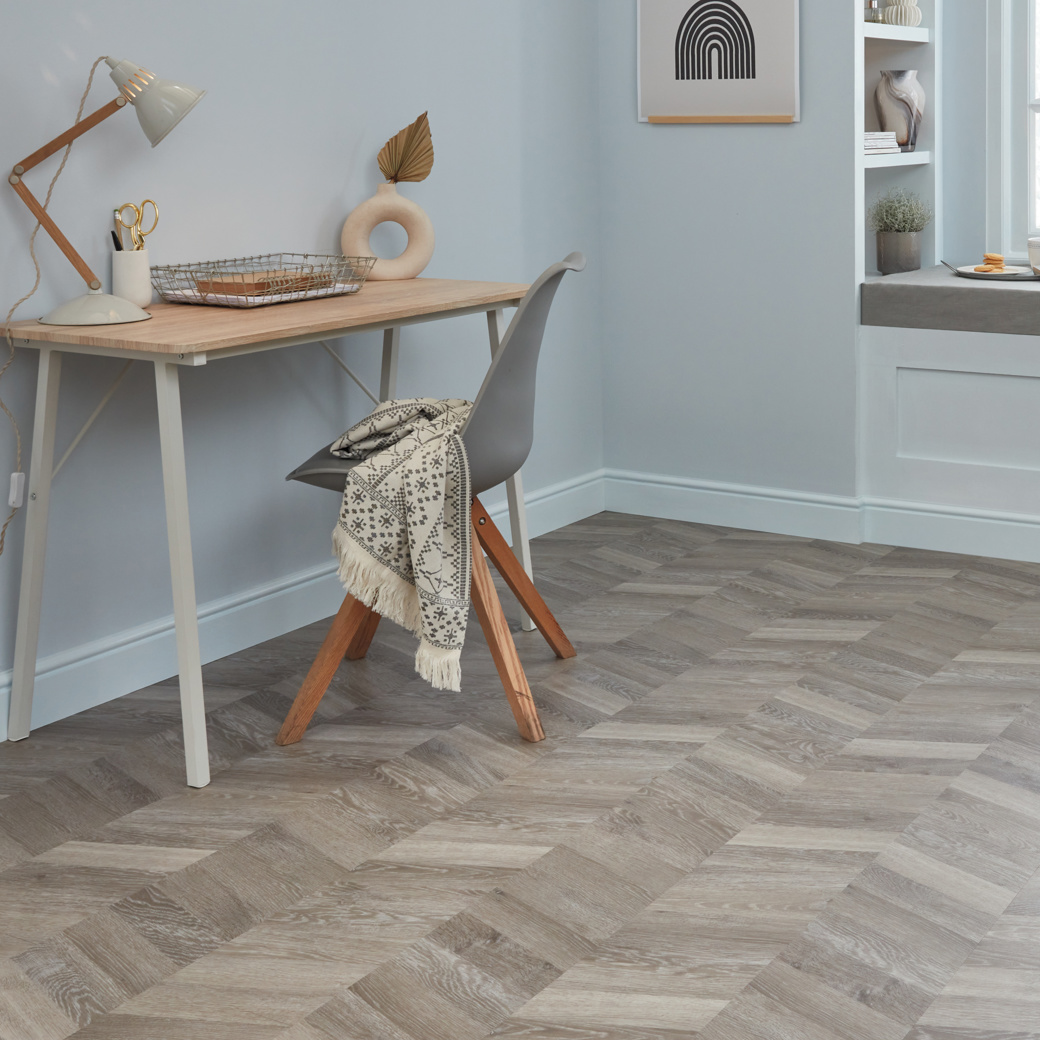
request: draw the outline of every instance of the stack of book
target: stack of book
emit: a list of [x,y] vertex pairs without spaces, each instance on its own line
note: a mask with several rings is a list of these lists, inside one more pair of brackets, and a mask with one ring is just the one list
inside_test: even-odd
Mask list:
[[897,141],[895,132],[866,132],[864,136],[865,142],[865,153],[869,155],[876,154],[882,154],[897,153],[901,151],[900,147]]

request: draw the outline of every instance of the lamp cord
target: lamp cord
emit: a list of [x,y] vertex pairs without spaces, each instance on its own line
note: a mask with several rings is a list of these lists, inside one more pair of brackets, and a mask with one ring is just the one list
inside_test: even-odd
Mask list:
[[[4,330],[9,353],[7,359],[0,369],[1,380],[15,358],[15,349],[10,326],[11,320],[16,310],[33,296],[39,287],[41,276],[41,269],[35,253],[35,240],[41,224],[37,222],[30,236],[29,249],[35,272],[35,280],[31,289],[10,308],[4,321]],[[16,459],[15,472],[21,472],[22,442],[20,431],[15,417],[5,402],[0,397],[0,408],[8,419],[13,429],[16,441]],[[105,55],[97,59],[91,67],[86,86],[79,103],[74,125],[80,122],[96,69],[105,59]],[[66,146],[62,160],[50,183],[42,208],[46,212],[55,185],[67,162],[73,142]],[[17,512],[17,507],[12,507],[0,530],[0,554],[3,553],[7,529]]]

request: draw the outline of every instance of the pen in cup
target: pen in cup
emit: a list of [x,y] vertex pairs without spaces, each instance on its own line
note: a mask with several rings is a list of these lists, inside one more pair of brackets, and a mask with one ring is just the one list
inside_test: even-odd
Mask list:
[[114,229],[110,233],[112,237],[115,251],[123,251],[123,245],[120,237],[116,233]]

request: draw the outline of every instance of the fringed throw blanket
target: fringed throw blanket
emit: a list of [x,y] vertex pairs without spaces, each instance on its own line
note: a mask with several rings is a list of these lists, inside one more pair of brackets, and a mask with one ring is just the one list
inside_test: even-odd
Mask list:
[[330,450],[339,457],[364,460],[347,475],[339,521],[332,535],[342,584],[357,599],[420,637],[415,670],[439,689],[460,690],[460,657],[468,615],[471,569],[471,485],[467,458],[459,431],[469,413],[470,401],[422,399],[389,400],[339,438]]

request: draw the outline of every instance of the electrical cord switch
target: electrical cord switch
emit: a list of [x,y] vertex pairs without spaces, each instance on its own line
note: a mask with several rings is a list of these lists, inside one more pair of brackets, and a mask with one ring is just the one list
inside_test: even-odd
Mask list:
[[14,508],[20,508],[24,502],[25,474],[22,472],[11,473],[8,505]]

